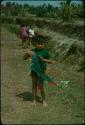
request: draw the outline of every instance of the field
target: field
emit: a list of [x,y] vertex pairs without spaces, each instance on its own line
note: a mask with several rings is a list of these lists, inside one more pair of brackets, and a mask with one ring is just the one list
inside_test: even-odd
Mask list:
[[[77,72],[70,67],[66,64],[57,63],[56,67],[50,66],[48,64],[48,68],[47,71],[49,75],[53,75],[56,79],[66,80],[70,81],[67,87],[60,89],[56,89],[56,94],[52,95],[50,91],[46,90],[46,97],[48,105],[48,107],[44,109],[42,105],[39,101],[40,97],[40,93],[38,91],[38,99],[37,106],[34,108],[32,105],[31,81],[30,74],[30,60],[24,61],[23,58],[24,53],[27,49],[24,49],[20,46],[21,42],[19,38],[14,34],[13,34],[6,29],[2,27],[1,30],[1,119],[3,124],[83,124],[84,122],[84,94],[84,76],[83,72]],[[55,34],[59,36],[55,39],[63,37],[61,38],[67,40],[67,38],[60,34]]]

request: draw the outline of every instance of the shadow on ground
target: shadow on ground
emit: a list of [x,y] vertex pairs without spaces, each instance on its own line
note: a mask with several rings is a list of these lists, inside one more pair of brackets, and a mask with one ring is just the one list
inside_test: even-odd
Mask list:
[[[17,97],[22,98],[23,98],[23,101],[33,101],[33,96],[31,92],[26,92],[16,95]],[[41,97],[37,96],[36,98],[37,102],[42,103]]]

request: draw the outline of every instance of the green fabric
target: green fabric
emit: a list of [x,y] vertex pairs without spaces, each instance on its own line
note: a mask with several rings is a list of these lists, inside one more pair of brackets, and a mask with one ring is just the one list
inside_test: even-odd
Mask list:
[[[44,73],[40,66],[38,62],[38,55],[33,55],[32,57],[32,61],[31,70],[35,72],[36,72],[39,77],[41,81],[43,80],[45,80],[49,82],[53,82],[51,78],[47,75],[46,76],[45,71]],[[41,83],[42,83],[42,82],[41,82]]]
[[[45,80],[49,82],[52,82],[52,79],[48,76],[45,74],[46,66],[46,64],[38,57],[40,56],[46,59],[49,59],[50,57],[50,55],[47,49],[43,49],[39,50],[36,48],[35,48],[30,51],[34,51],[35,53],[36,54],[32,56],[31,72],[32,71],[37,72],[35,73],[39,76],[39,80],[41,81]],[[42,83],[42,82],[38,82],[41,83]]]
[[[44,59],[49,59],[50,58],[50,55],[47,49],[41,49],[41,50],[38,50],[36,47],[35,49],[32,49],[32,51],[34,51],[37,56],[38,63],[41,70],[44,73],[46,69],[46,63],[43,62],[41,59],[40,60],[38,56],[40,56],[43,57]],[[32,61],[33,64],[35,62],[34,60]],[[36,71],[37,71],[37,68]],[[33,61],[34,61],[34,62]]]

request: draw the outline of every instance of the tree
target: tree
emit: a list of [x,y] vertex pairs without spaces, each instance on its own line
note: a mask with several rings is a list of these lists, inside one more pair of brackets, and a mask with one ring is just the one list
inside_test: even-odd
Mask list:
[[[64,1],[66,2],[63,9],[63,22],[68,22],[70,19],[70,8],[71,10],[70,5],[72,0],[68,0]],[[83,9],[84,7],[85,0],[81,0],[83,5]],[[84,13],[83,11],[83,14],[77,14],[81,17],[83,17]],[[81,9],[81,11],[82,11],[82,10]]]
[[70,5],[72,0],[66,0],[66,2],[63,9],[63,22],[68,22],[70,18]]

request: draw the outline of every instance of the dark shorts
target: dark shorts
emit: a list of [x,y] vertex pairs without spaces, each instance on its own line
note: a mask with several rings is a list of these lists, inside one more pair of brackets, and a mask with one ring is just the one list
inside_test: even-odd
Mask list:
[[37,73],[33,71],[32,70],[30,75],[36,77],[34,76],[38,77]]
[[31,70],[31,75],[30,73],[31,77],[36,77],[38,81],[39,84],[43,84],[44,82],[44,80],[40,77],[38,76],[36,72],[32,71]]

